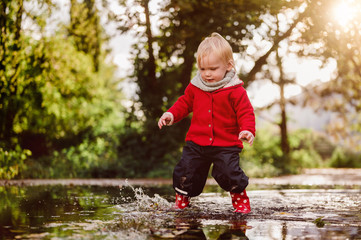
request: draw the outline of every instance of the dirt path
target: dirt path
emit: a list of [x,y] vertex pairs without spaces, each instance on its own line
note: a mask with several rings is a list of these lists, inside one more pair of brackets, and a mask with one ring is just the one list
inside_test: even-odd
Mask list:
[[[250,185],[300,185],[333,186],[337,185],[342,186],[361,186],[361,168],[357,169],[305,169],[302,174],[277,177],[273,178],[250,178]],[[130,185],[143,185],[141,186],[172,184],[172,179],[93,179],[23,179],[21,180],[0,180],[0,186],[27,186],[50,185],[74,185],[78,186],[81,185],[104,186],[121,186],[126,184],[126,180]],[[212,179],[208,179],[207,184],[212,185],[217,183]]]

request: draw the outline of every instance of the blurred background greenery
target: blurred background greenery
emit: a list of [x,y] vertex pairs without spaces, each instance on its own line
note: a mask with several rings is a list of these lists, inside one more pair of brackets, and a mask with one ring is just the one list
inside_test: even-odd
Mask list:
[[[173,167],[179,159],[190,117],[172,127],[159,130],[156,123],[161,114],[181,95],[195,72],[195,52],[202,39],[215,31],[223,35],[232,45],[237,61],[236,67],[252,99],[269,93],[274,98],[262,104],[255,104],[257,120],[257,137],[253,147],[246,147],[241,155],[241,165],[250,177],[262,177],[299,172],[303,168],[332,167],[361,167],[361,53],[361,2],[354,0],[228,0],[217,1],[171,0],[164,1],[148,0],[72,0],[66,1],[44,0],[1,0],[0,8],[0,179],[25,178],[120,177],[171,177]],[[120,36],[131,36],[134,44],[128,49],[130,72],[120,77],[117,73],[119,67],[114,63],[113,52],[110,42]],[[308,74],[296,75],[305,60],[327,75],[311,80],[315,68],[302,70]],[[266,85],[272,86],[265,93],[257,90]],[[54,20],[60,13],[62,21]],[[113,25],[113,31],[106,30]]]

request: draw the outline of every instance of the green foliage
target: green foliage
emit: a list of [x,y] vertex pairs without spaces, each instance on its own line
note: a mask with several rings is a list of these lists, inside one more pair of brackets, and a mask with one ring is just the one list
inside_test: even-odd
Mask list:
[[[297,173],[304,168],[312,168],[323,167],[327,165],[326,160],[323,160],[318,149],[315,148],[316,144],[321,138],[316,134],[309,130],[298,130],[290,133],[289,137],[290,141],[291,151],[288,159],[283,161],[283,154],[280,145],[280,137],[275,128],[269,127],[263,129],[259,129],[254,143],[252,147],[249,147],[246,143],[244,149],[240,156],[241,158],[240,164],[248,175],[254,177],[269,177],[277,175],[293,173]],[[280,163],[286,162],[286,165]]]
[[[130,128],[124,130],[120,136],[120,141],[121,143],[118,148],[118,154],[120,163],[122,167],[119,171],[120,176],[127,177],[171,177],[172,171],[181,154],[181,148],[179,142],[179,137],[169,138],[168,134],[174,133],[171,128],[167,129],[171,132],[159,131],[155,132],[157,126],[153,126],[153,131],[145,131],[140,129]],[[184,135],[183,140],[184,142]]]
[[250,148],[246,143],[244,149],[240,156],[241,158],[240,164],[248,175],[252,177],[269,177],[277,175],[293,173],[299,173],[301,169],[308,168],[333,167],[337,168],[339,167],[360,168],[361,156],[359,152],[348,150],[340,146],[336,147],[325,136],[307,129],[300,129],[289,133],[289,138],[291,150],[288,159],[285,160],[286,166],[279,164],[280,159],[282,160],[283,154],[280,147],[280,138],[275,128],[269,126],[263,129],[259,129],[254,144]]
[[[87,55],[77,51],[70,42],[62,40],[55,36],[54,38],[46,39],[43,44],[40,42],[40,47],[43,54],[44,63],[38,62],[40,64],[41,73],[38,77],[40,83],[36,89],[41,97],[41,101],[39,105],[29,106],[30,110],[22,114],[21,119],[16,127],[23,130],[30,130],[35,129],[40,132],[47,130],[51,135],[46,137],[53,138],[60,138],[64,137],[70,133],[77,134],[83,131],[90,126],[95,124],[95,120],[88,117],[95,114],[93,109],[89,108],[96,94],[97,86],[91,60]],[[62,49],[61,53],[58,49]],[[85,111],[87,109],[92,111]]]
[[46,94],[44,91],[43,117],[48,116],[49,123],[43,120],[41,124],[48,129],[52,129],[47,136],[51,148],[55,150],[51,153],[29,163],[27,170],[22,177],[48,177],[52,178],[61,177],[97,177],[114,176],[114,170],[113,166],[116,162],[116,147],[118,143],[118,133],[122,125],[121,110],[116,102],[121,100],[121,95],[117,88],[117,81],[113,78],[114,67],[105,64],[100,65],[99,72],[94,72],[89,56],[79,52],[69,43],[61,43],[64,53],[59,56],[60,67],[64,64],[70,64],[63,67],[69,71],[63,71],[58,75],[53,73],[53,81],[49,81]]
[[258,130],[256,138],[252,147],[250,147],[246,144],[240,156],[240,165],[249,176],[256,177],[268,177],[281,174],[281,169],[276,167],[275,168],[276,163],[282,156],[282,152],[279,145],[280,138],[276,133],[275,135],[274,129],[269,128]]
[[[105,177],[101,174],[109,176],[105,172],[112,170],[111,162],[116,162],[114,146],[110,145],[112,142],[107,141],[103,138],[97,138],[95,141],[85,140],[77,146],[73,146],[64,149],[60,152],[55,151],[51,158],[50,164],[46,168],[46,172],[42,172],[41,177],[61,178],[68,177],[66,178],[77,177]],[[40,170],[45,166],[39,166]]]
[[28,65],[27,52],[23,46],[28,43],[28,39],[22,36],[22,19],[24,11],[23,1],[2,1],[0,4],[0,59],[0,146],[0,178],[10,179],[17,175],[24,165],[24,160],[31,155],[30,151],[21,147],[18,138],[15,133],[15,123],[18,119],[20,111],[26,111],[24,106],[27,106],[28,95],[26,90],[34,85],[32,79],[34,78],[28,74]]
[[290,139],[290,143],[292,151],[290,155],[292,162],[291,166],[294,165],[292,168],[296,168],[298,170],[304,168],[313,168],[322,167],[324,163],[320,154],[320,150],[316,149],[320,141],[324,141],[324,139],[316,133],[313,133],[312,130],[301,129],[291,133]]
[[330,167],[341,168],[361,168],[361,155],[359,152],[355,152],[344,148],[338,147],[334,150],[334,151],[330,160]]
[[118,141],[116,132],[121,130],[116,125],[107,127],[103,126],[98,127],[103,129],[97,129],[92,132],[96,134],[96,136],[86,137],[79,144],[70,146],[54,152],[48,156],[44,156],[35,160],[28,160],[27,169],[23,172],[22,177],[31,178],[60,178],[83,177],[91,178],[92,177],[117,177],[119,165],[117,154]]
[[101,34],[102,32],[102,28],[100,25],[100,20],[99,13],[95,5],[95,0],[85,0],[82,2],[75,0],[71,0],[70,21],[69,34],[73,36],[75,45],[79,51],[81,51],[87,54],[92,57],[92,61],[95,71],[99,70],[102,42]]
[[31,154],[30,150],[25,149],[21,149],[19,145],[17,145],[14,150],[7,150],[0,147],[0,179],[11,179],[15,177],[24,166],[24,162]]
[[326,222],[324,221],[324,217],[320,217],[318,218],[313,221],[312,222],[319,228],[323,228],[325,226]]
[[100,27],[98,14],[93,1],[89,0],[79,5],[77,1],[73,1],[72,23],[68,34],[61,28],[50,35],[41,32],[40,39],[34,39],[32,35],[26,35],[21,23],[22,17],[26,16],[35,19],[33,24],[38,24],[42,32],[47,16],[38,12],[25,12],[22,1],[16,3],[2,2],[1,7],[6,9],[6,14],[1,16],[2,37],[0,47],[2,59],[0,66],[1,93],[0,104],[0,134],[2,154],[1,169],[5,171],[0,177],[14,178],[19,171],[26,157],[31,151],[32,155],[26,162],[26,167],[20,176],[27,177],[58,177],[85,176],[85,171],[96,171],[103,158],[105,162],[115,161],[117,138],[116,131],[122,122],[119,118],[122,108],[118,105],[122,97],[118,88],[119,81],[114,76],[116,66],[106,63],[106,55],[101,51],[102,33]]
[[11,223],[24,224],[24,225],[29,223],[29,222],[26,218],[27,214],[21,210],[21,208],[19,202],[20,199],[25,199],[26,193],[25,195],[26,190],[25,189],[21,187],[5,186],[0,186],[0,221],[5,225],[4,223],[13,224]]
[[296,173],[301,169],[304,168],[316,168],[321,166],[322,160],[320,156],[315,150],[311,148],[312,149],[304,149],[296,150],[292,151],[290,157],[292,160],[296,168],[298,166]]

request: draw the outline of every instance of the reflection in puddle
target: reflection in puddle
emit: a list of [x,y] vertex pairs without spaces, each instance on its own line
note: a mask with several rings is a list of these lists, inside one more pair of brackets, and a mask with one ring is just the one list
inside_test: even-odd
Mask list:
[[167,185],[148,187],[134,187],[126,184],[123,188],[113,187],[48,186],[26,187],[18,187],[12,186],[0,187],[0,239],[12,239],[16,238],[27,239],[175,239],[296,239],[361,239],[361,213],[360,190],[354,189],[348,189],[261,190],[248,191],[251,200],[252,212],[246,216],[233,213],[229,194],[209,186],[200,197],[191,198],[191,207],[182,211],[171,209],[174,201],[173,189]]

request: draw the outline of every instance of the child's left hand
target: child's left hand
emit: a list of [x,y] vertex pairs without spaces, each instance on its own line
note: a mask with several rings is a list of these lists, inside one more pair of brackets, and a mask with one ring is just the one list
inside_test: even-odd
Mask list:
[[250,145],[251,147],[252,145],[254,140],[254,136],[250,131],[244,130],[245,131],[241,131],[239,134],[239,138],[238,139],[243,141],[247,141]]

